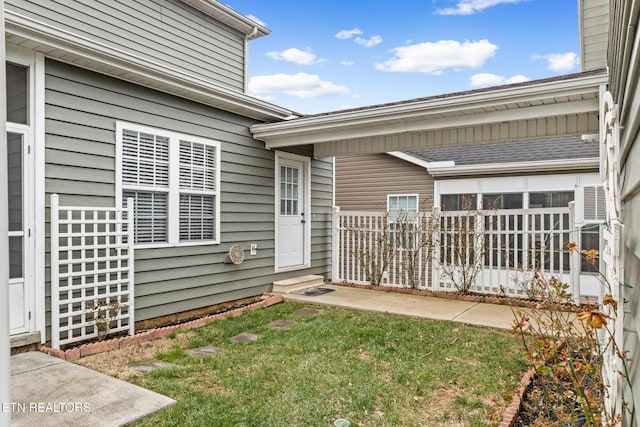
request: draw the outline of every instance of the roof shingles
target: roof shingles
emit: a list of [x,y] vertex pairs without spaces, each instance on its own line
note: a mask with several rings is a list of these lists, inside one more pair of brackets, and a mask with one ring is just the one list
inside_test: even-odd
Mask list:
[[500,143],[496,143],[411,151],[405,153],[429,162],[454,161],[456,165],[472,165],[513,163],[554,160],[593,158],[599,158],[599,143],[583,142],[580,136],[572,136],[568,137],[562,137]]

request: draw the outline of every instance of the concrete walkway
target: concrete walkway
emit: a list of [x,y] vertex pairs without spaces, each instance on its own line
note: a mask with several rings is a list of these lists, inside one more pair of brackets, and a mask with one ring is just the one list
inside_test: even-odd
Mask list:
[[3,403],[0,410],[12,412],[11,426],[56,426],[91,426],[122,426],[133,422],[175,402],[170,398],[78,365],[38,352],[30,352],[11,356],[11,394],[12,402]]
[[298,293],[284,294],[285,301],[293,301],[344,308],[396,314],[417,317],[451,321],[474,325],[510,330],[514,317],[510,307],[493,304],[463,301],[372,290],[330,285],[324,285],[321,287],[332,289],[332,292],[314,296],[302,295]]

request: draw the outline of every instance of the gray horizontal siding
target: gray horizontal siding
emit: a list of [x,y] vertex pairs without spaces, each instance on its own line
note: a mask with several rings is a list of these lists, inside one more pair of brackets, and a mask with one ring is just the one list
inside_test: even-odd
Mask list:
[[[330,277],[332,162],[324,160],[312,160],[312,248],[312,268],[280,274],[274,274],[275,235],[274,186],[275,152],[264,149],[264,144],[251,138],[248,127],[256,121],[54,61],[46,60],[46,87],[45,216],[49,218],[50,195],[55,192],[60,194],[60,204],[92,206],[114,206],[115,199],[115,122],[121,120],[221,141],[221,244],[135,250],[136,318],[142,320],[259,294],[269,290],[273,280],[314,273]],[[238,243],[247,249],[252,242],[258,245],[258,255],[250,256],[247,250],[245,262],[239,266],[222,263],[230,246]],[[49,308],[50,255],[46,253],[47,304]],[[45,245],[49,248],[50,227],[47,222]]]
[[581,14],[582,59],[581,63],[583,71],[598,69],[604,67],[606,64],[608,40],[609,12],[609,0],[585,0],[579,4],[582,7]]
[[245,51],[244,38],[242,34],[178,0],[152,0],[140,1],[118,0],[77,0],[71,1],[37,0],[9,0],[5,2],[7,9],[36,20],[131,54],[217,83],[239,91],[244,91],[244,69]]
[[420,210],[430,210],[433,206],[433,179],[424,168],[384,153],[380,154],[336,157],[336,204],[341,210],[372,211],[381,212],[387,210],[387,194],[419,194]]

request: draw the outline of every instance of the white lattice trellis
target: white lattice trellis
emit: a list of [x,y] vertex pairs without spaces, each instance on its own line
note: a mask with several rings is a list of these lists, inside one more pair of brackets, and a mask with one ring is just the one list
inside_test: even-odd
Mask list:
[[133,202],[130,198],[124,208],[84,207],[59,206],[58,194],[51,195],[51,296],[52,346],[58,349],[62,345],[86,340],[117,332],[134,333],[134,297]]
[[601,169],[603,175],[606,201],[606,214],[607,228],[603,234],[603,241],[604,245],[602,253],[603,273],[609,286],[603,289],[603,293],[610,291],[615,301],[620,302],[615,308],[610,305],[603,306],[602,310],[610,316],[609,327],[613,332],[613,336],[618,348],[605,341],[601,344],[608,350],[603,354],[603,373],[607,390],[605,397],[606,409],[612,417],[622,413],[623,381],[620,373],[624,370],[617,350],[624,351],[624,317],[625,313],[624,294],[624,253],[622,240],[624,225],[621,221],[621,206],[620,191],[621,187],[620,170],[620,124],[618,120],[618,108],[609,92],[605,92],[602,97],[601,104],[601,114],[604,118],[601,140],[603,151]]

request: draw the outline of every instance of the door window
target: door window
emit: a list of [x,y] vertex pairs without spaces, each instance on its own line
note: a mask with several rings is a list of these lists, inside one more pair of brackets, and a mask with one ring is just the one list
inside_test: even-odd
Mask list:
[[9,244],[10,278],[20,278],[24,276],[23,271],[23,242],[24,238],[23,201],[23,135],[9,132],[7,136],[8,176],[8,206],[9,228]]
[[299,168],[288,166],[281,166],[280,171],[280,215],[293,216],[298,215],[299,209]]

